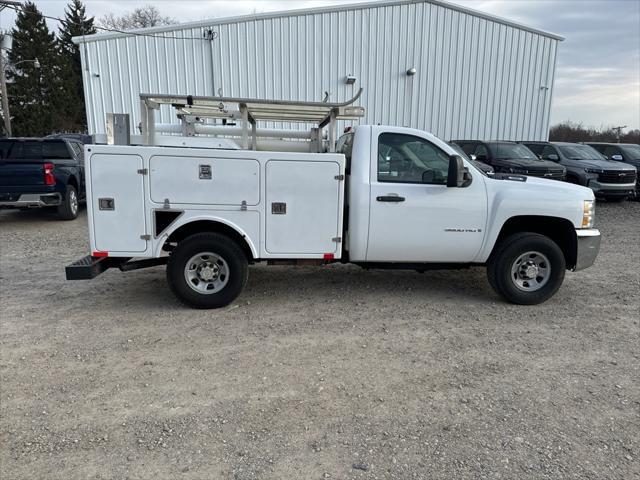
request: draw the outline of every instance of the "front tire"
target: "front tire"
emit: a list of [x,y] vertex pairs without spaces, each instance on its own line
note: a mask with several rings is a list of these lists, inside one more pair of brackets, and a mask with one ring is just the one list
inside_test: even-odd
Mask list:
[[248,277],[248,264],[246,256],[238,245],[226,236],[215,233],[202,233],[193,235],[181,241],[172,252],[167,265],[167,280],[170,288],[179,300],[191,307],[201,309],[208,309],[224,307],[237,298],[246,284]]
[[59,218],[63,220],[73,220],[77,218],[79,211],[79,201],[77,191],[73,185],[67,185],[62,202],[58,207],[57,213]]
[[489,260],[487,270],[489,282],[495,291],[509,302],[522,305],[533,305],[542,303],[552,297],[560,287],[565,277],[566,264],[563,252],[555,242],[546,236],[534,233],[519,233],[510,236],[503,240],[496,248]]

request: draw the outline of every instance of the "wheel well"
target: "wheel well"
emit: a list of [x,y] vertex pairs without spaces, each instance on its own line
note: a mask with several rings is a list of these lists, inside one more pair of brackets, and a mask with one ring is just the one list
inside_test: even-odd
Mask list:
[[564,255],[567,269],[571,269],[575,267],[577,259],[577,240],[575,232],[575,228],[571,221],[563,218],[542,216],[519,216],[513,217],[506,221],[502,228],[494,246],[494,251],[499,243],[505,238],[515,233],[526,232],[537,233],[546,236],[555,242],[560,248]]
[[207,232],[223,234],[236,242],[244,252],[249,262],[254,260],[250,247],[244,236],[239,233],[233,228],[223,223],[209,220],[201,220],[188,223],[173,231],[167,240],[168,243],[177,243],[186,238],[194,234]]
[[78,183],[75,177],[74,176],[70,176],[68,180],[67,184],[73,186],[78,192]]

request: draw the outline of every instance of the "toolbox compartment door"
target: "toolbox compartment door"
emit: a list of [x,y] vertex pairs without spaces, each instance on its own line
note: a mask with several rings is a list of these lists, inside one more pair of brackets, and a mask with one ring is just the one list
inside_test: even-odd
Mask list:
[[251,207],[258,204],[260,200],[260,163],[254,159],[156,155],[150,158],[150,195],[153,202],[162,204],[166,198],[173,204],[229,205],[240,206],[244,202]]
[[147,241],[141,237],[146,234],[144,199],[144,176],[139,172],[143,167],[143,160],[139,155],[123,154],[93,154],[90,159],[91,185],[91,194],[95,247],[99,250],[111,253],[124,252],[144,252],[147,247]]
[[319,161],[271,160],[266,163],[266,252],[273,254],[320,254],[336,253],[341,244],[335,238],[341,236],[340,195],[341,182],[336,177],[340,175],[340,166],[337,162]]

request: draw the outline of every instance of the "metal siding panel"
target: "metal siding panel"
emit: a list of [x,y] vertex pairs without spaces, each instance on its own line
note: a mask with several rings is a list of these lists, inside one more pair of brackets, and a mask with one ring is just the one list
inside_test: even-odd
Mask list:
[[[287,16],[258,17],[227,23],[216,23],[214,29],[219,34],[215,40],[199,40],[205,26],[178,27],[155,35],[195,37],[195,40],[141,37],[94,39],[82,44],[87,53],[82,57],[88,122],[91,133],[104,133],[106,113],[119,109],[132,114],[132,128],[138,123],[138,95],[141,91],[166,93],[217,94],[271,98],[321,100],[325,91],[330,92],[332,102],[347,99],[361,86],[366,90],[358,103],[366,108],[367,114],[363,122],[405,125],[428,130],[444,138],[546,138],[558,40],[436,3],[417,2],[294,14]],[[355,87],[344,84],[346,74],[354,74],[358,78]],[[162,121],[176,121],[167,109],[162,109]],[[405,71],[416,66],[417,75],[408,78]],[[549,91],[539,89],[544,83],[550,87]]]

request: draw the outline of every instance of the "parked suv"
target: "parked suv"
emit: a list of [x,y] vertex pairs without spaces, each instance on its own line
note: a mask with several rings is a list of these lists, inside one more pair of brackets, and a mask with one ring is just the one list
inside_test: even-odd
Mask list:
[[0,208],[18,208],[22,209],[44,207],[57,208],[60,219],[71,220],[77,217],[80,203],[85,197],[83,146],[79,141],[64,139],[20,138],[0,138]]
[[566,168],[554,162],[540,159],[526,147],[515,142],[501,141],[453,140],[451,141],[460,146],[467,155],[474,155],[476,160],[490,165],[494,168],[496,173],[512,173],[558,180],[564,180],[566,175]]
[[582,144],[562,142],[521,142],[541,159],[557,162],[567,168],[567,181],[591,188],[596,196],[612,201],[621,201],[634,194],[637,176],[635,167],[618,161],[607,160],[604,156],[590,146]]
[[[611,160],[624,162],[636,167],[637,171],[640,172],[640,145],[636,144],[603,143],[588,142],[586,144],[594,148],[606,157]],[[640,196],[640,177],[637,177],[636,190],[635,195],[637,200]]]

